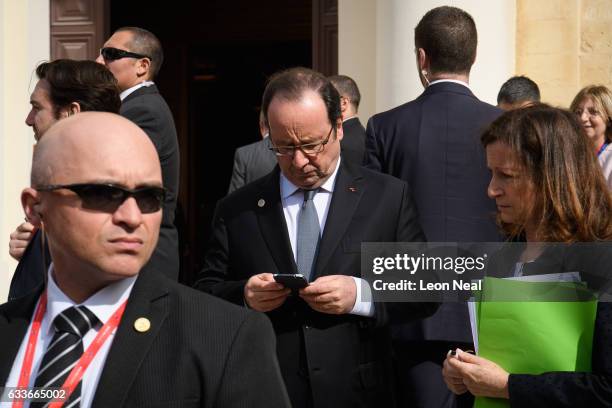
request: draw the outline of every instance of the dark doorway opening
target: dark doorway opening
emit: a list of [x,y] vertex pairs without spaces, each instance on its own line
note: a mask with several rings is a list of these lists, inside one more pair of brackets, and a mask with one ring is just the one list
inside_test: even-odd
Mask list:
[[165,60],[156,82],[174,114],[181,148],[181,182],[179,200],[181,211],[178,218],[182,251],[181,282],[190,283],[201,266],[216,202],[226,194],[232,170],[234,149],[259,139],[258,117],[260,102],[266,79],[277,70],[294,66],[312,66],[312,0],[267,0],[263,2],[248,0],[204,0],[154,4],[110,0],[110,32],[122,26],[138,26],[148,29],[158,36],[164,48]]

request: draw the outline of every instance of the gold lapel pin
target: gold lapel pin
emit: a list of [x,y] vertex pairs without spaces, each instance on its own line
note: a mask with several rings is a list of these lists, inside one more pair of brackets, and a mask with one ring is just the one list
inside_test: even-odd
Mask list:
[[147,332],[150,328],[151,324],[150,320],[144,317],[139,317],[141,318],[136,319],[134,323],[134,326],[135,330],[141,333]]
[[260,208],[265,206],[265,200],[263,199],[259,199],[257,203],[258,207],[260,207]]
[[358,190],[354,187],[350,187],[348,188],[350,192],[355,192]]

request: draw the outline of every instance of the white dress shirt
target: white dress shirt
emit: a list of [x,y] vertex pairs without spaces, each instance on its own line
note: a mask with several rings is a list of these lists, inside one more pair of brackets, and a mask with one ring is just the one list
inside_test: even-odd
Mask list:
[[[36,347],[28,387],[34,387],[38,370],[44,354],[55,333],[53,322],[56,316],[69,307],[79,306],[62,292],[53,279],[53,265],[51,265],[48,274],[47,297],[47,308],[41,323],[39,334],[36,340]],[[79,305],[85,306],[101,321],[83,337],[84,352],[93,341],[103,324],[107,322],[121,304],[129,297],[136,278],[135,276],[114,283],[102,289]],[[97,353],[82,377],[81,392],[81,408],[90,408],[107,355],[115,335],[116,328],[107,339]],[[33,313],[30,325],[23,339],[6,383],[5,387],[17,387],[19,376],[21,371],[34,316]],[[0,404],[0,408],[10,408],[12,403],[5,402]],[[24,408],[28,408],[30,404],[28,402],[24,404]]]
[[120,98],[122,102],[128,95],[129,95],[138,89],[145,86],[148,87],[154,85],[154,82],[150,81],[144,81],[140,83],[123,91],[120,94]]
[[470,89],[469,84],[463,81],[451,79],[440,79],[430,82],[428,85],[428,87],[438,83],[446,82],[450,82],[462,85]]
[[[304,196],[302,191],[284,176],[281,171],[280,180],[280,191],[284,214],[291,246],[294,257],[297,263],[297,223],[299,212],[304,200]],[[341,158],[339,158],[335,169],[332,174],[318,190],[313,199],[319,221],[321,236],[323,233],[334,189]],[[366,301],[361,297],[362,288],[362,284],[365,291],[369,292],[370,288],[366,281],[353,276],[356,286],[356,302],[352,309],[349,313],[364,316],[373,316],[374,312],[374,304],[370,301]],[[371,293],[363,293],[365,299],[371,299]]]

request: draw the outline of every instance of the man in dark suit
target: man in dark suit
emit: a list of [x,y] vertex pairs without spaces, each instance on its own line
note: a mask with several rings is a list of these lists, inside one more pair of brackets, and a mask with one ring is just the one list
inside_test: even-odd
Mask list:
[[[118,113],[121,105],[116,79],[107,69],[92,61],[78,61],[66,59],[60,59],[50,62],[44,62],[35,67],[38,81],[30,98],[32,108],[25,120],[27,125],[33,128],[35,139],[38,141],[52,125],[58,121],[80,112],[95,111]],[[43,234],[26,220],[10,235],[9,250],[10,255],[19,262],[12,279],[9,292],[9,299],[13,299],[27,294],[43,283],[50,258],[47,247],[43,243]]]
[[[421,19],[415,30],[415,43],[416,57],[420,78],[425,90],[417,99],[390,110],[373,116],[367,126],[365,166],[404,179],[412,187],[420,221],[428,241],[439,242],[471,242],[500,240],[495,221],[495,203],[486,196],[490,177],[479,135],[502,111],[477,99],[468,87],[470,69],[476,58],[477,35],[475,23],[469,14],[457,8],[444,6],[432,9]],[[396,333],[397,351],[400,358],[400,389],[405,391],[404,404],[408,406],[425,407],[454,406],[454,397],[446,388],[441,375],[441,365],[448,349],[458,347],[470,350],[472,341],[466,305],[449,303],[441,306],[436,315],[417,325],[398,328]],[[415,350],[420,357],[414,360]],[[409,350],[411,355],[405,355],[404,350]]]
[[[319,73],[303,68],[294,68],[277,74],[271,78],[264,93],[262,105],[279,166],[267,176],[248,185],[220,201],[215,216],[213,234],[203,269],[196,283],[196,287],[238,304],[267,313],[276,331],[279,362],[293,407],[394,407],[393,382],[388,324],[391,316],[408,320],[431,314],[438,305],[413,303],[394,304],[372,303],[365,294],[369,288],[360,277],[360,247],[362,242],[421,241],[423,237],[407,185],[400,180],[353,165],[340,157],[340,142],[343,137],[338,93],[329,80]],[[310,282],[307,287],[295,292],[275,281],[273,274],[294,274],[299,272]]]
[[344,136],[341,142],[341,151],[342,157],[357,165],[362,165],[365,148],[365,139],[366,133],[364,128],[358,117],[358,110],[361,98],[360,92],[354,80],[346,75],[337,75],[328,77],[339,93],[341,102],[341,110],[343,125],[343,132]]
[[229,188],[228,194],[241,187],[269,173],[277,164],[275,155],[270,149],[272,146],[269,139],[269,132],[262,113],[260,113],[259,124],[262,140],[239,148],[235,150],[233,170]]
[[161,165],[164,185],[168,192],[163,209],[163,216],[158,245],[150,261],[158,269],[163,271],[172,279],[178,279],[179,267],[178,234],[174,222],[179,187],[180,155],[177,136],[172,114],[168,106],[153,81],[159,72],[163,61],[163,52],[161,44],[155,35],[148,31],[137,27],[124,27],[117,30],[105,43],[96,61],[107,66],[117,79],[122,99],[120,114],[134,122],[145,131],[156,147]]
[[[275,342],[270,323],[263,315],[237,307],[180,285],[148,267],[143,269],[156,245],[162,214],[163,193],[161,172],[155,148],[141,129],[118,115],[102,113],[84,113],[62,121],[48,131],[35,150],[32,173],[32,186],[22,192],[23,209],[35,225],[46,230],[53,263],[48,272],[48,282],[35,293],[0,306],[0,384],[9,387],[73,387],[65,406],[74,403],[84,407],[245,407],[261,406],[288,407],[289,403],[274,352]],[[33,403],[37,408],[45,403]]]

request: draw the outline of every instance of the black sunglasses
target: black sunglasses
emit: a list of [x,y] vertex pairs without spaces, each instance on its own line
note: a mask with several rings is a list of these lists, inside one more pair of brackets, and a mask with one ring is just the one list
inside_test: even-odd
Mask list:
[[119,49],[110,47],[105,47],[100,49],[100,53],[104,60],[110,60],[108,61],[116,60],[124,58],[147,58],[152,61],[151,57],[146,55],[135,53]]
[[111,184],[80,183],[82,184],[52,185],[48,185],[35,188],[38,191],[53,191],[61,189],[67,189],[77,194],[81,200],[84,209],[102,212],[111,213],[115,212],[119,206],[121,206],[127,198],[134,197],[141,213],[146,214],[157,212],[161,209],[166,195],[166,190],[162,187],[145,187],[134,189],[127,189],[123,187]]

